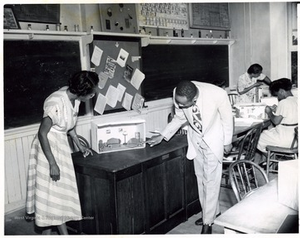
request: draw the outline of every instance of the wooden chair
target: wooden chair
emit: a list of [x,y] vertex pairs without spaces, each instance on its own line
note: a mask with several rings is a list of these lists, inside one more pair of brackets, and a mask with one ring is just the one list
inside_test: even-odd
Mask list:
[[[76,152],[80,150],[79,149],[76,144],[75,144],[70,136],[68,136],[69,146],[70,144],[71,150],[72,152]],[[78,135],[79,142],[83,145],[88,148],[90,148],[89,142],[82,136],[80,135]]]
[[240,201],[251,194],[259,187],[269,182],[268,178],[264,170],[260,166],[253,162],[248,160],[239,160],[232,163],[229,167],[229,178],[231,185],[231,186],[238,201],[239,202]]
[[293,140],[290,148],[281,147],[275,146],[270,146],[270,145],[266,147],[267,153],[267,162],[266,166],[267,176],[269,175],[269,172],[278,172],[278,163],[285,160],[292,159],[297,159],[298,157],[298,127],[295,127],[294,139]]
[[261,132],[263,125],[262,123],[259,123],[247,132],[245,136],[240,139],[237,143],[237,149],[228,155],[223,157],[223,172],[222,176],[226,181],[226,186],[228,183],[228,174],[229,176],[228,169],[229,165],[239,160],[244,160],[253,161],[254,159],[257,145]]

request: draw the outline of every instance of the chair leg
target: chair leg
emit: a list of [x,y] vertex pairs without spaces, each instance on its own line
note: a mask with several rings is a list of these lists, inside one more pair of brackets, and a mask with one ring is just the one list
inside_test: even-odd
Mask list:
[[269,177],[269,170],[270,162],[271,152],[269,151],[268,150],[267,157],[266,172],[268,179]]

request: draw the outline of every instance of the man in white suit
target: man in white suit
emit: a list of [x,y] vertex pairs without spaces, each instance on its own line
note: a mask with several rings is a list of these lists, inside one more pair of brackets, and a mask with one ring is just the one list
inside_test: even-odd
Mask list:
[[[222,174],[222,165],[223,153],[229,153],[232,147],[231,143],[233,132],[233,119],[231,106],[226,91],[214,85],[206,83],[202,83],[194,81],[183,81],[178,84],[173,93],[173,99],[175,107],[175,114],[173,119],[159,135],[153,137],[146,142],[152,146],[159,144],[164,138],[167,142],[176,133],[181,126],[187,122],[189,124],[187,136],[188,144],[187,158],[194,161],[195,174],[197,178],[199,198],[202,209],[202,216],[201,220],[203,225],[201,234],[212,234],[212,225],[215,218],[220,212],[219,203],[219,197]],[[201,116],[195,118],[193,112]]]

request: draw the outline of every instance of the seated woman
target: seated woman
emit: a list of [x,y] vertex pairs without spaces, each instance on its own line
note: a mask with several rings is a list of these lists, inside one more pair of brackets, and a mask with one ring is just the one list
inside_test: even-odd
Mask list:
[[277,97],[279,102],[277,107],[275,106],[266,106],[265,111],[274,126],[272,129],[266,130],[262,132],[259,139],[257,148],[262,152],[266,154],[266,146],[268,145],[284,147],[290,147],[294,136],[294,129],[298,124],[298,104],[297,97],[294,97],[291,91],[292,85],[291,80],[286,78],[282,78],[272,82],[270,85],[270,91],[272,95]]
[[256,102],[257,91],[256,89],[261,86],[265,84],[266,85],[270,85],[271,81],[267,76],[262,73],[263,69],[261,65],[257,64],[253,64],[248,68],[247,72],[240,76],[238,80],[237,89],[238,94],[239,94],[237,98],[237,103],[252,103]]

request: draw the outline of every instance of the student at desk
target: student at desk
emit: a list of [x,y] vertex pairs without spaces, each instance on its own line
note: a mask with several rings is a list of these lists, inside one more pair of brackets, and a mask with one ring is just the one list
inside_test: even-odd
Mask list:
[[266,105],[265,111],[275,127],[271,129],[262,132],[258,142],[258,146],[257,147],[261,152],[266,153],[266,146],[268,145],[284,147],[290,147],[294,136],[294,129],[298,124],[298,103],[297,98],[293,96],[291,92],[292,86],[291,80],[286,78],[282,78],[272,82],[270,85],[270,90],[272,95],[277,97],[279,102],[277,107],[275,106],[271,107]]
[[183,124],[188,123],[189,127],[187,132],[188,144],[187,158],[194,161],[195,174],[197,178],[199,198],[202,209],[202,218],[199,219],[199,224],[203,225],[201,234],[212,234],[212,225],[216,216],[220,213],[219,202],[219,198],[222,170],[222,165],[223,153],[229,153],[232,147],[231,144],[233,132],[233,119],[231,107],[226,91],[221,88],[211,84],[192,81],[181,81],[174,90],[173,97],[175,108],[175,116],[159,136],[155,136],[146,142],[153,146],[158,144],[164,139],[168,141],[178,130]]
[[257,64],[253,64],[248,68],[247,72],[240,76],[238,80],[237,87],[238,96],[236,100],[237,103],[251,103],[256,102],[257,93],[258,87],[259,87],[265,84],[266,85],[270,85],[271,81],[266,75],[262,74],[263,69],[261,65]]
[[71,150],[68,143],[67,134],[69,134],[85,157],[89,154],[92,153],[90,149],[85,147],[80,144],[75,129],[80,102],[89,100],[95,95],[99,80],[97,73],[86,71],[80,71],[70,78],[68,87],[63,87],[46,98],[44,105],[44,115],[37,134],[33,140],[29,158],[26,207],[27,214],[35,214],[35,222],[37,226],[43,228],[43,234],[50,235],[52,226],[57,226],[60,234],[67,235],[66,222],[72,220],[81,220],[82,218],[80,203],[78,194],[75,174],[71,154]]

